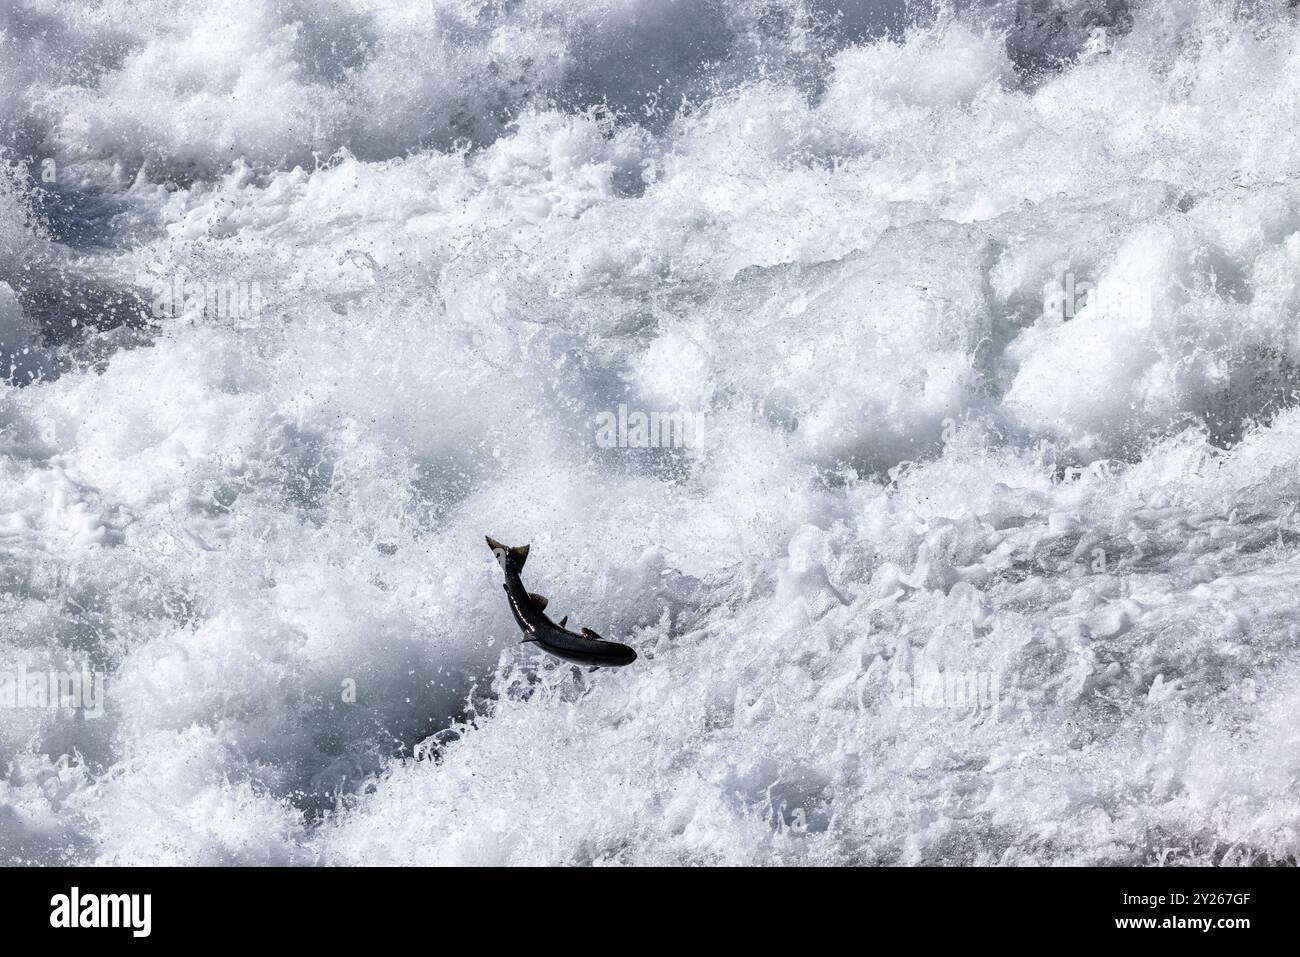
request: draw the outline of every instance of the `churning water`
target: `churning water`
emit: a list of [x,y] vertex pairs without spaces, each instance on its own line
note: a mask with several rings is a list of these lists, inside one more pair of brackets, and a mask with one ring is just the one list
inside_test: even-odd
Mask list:
[[[809,0],[9,0],[0,24],[0,672],[0,860],[120,863],[1120,863],[1293,861],[1300,848],[1300,198],[1300,24],[1285,0],[929,3]],[[641,659],[622,671],[581,672],[520,645],[484,535],[532,547],[525,580],[559,615],[635,646]],[[107,675],[102,715],[31,699],[18,670]],[[643,425],[686,415],[691,441]]]

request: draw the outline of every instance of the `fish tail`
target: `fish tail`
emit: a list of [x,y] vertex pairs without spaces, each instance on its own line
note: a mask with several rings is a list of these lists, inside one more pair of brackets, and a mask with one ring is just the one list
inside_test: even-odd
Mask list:
[[512,547],[506,546],[489,536],[485,536],[488,546],[493,552],[502,568],[508,571],[519,573],[523,568],[529,553],[529,545]]

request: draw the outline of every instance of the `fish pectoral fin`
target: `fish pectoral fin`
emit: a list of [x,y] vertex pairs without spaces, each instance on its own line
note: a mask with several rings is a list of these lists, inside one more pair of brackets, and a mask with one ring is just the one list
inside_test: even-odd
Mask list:
[[567,621],[568,616],[566,614],[559,623],[559,627],[562,629],[566,627]]
[[602,641],[607,640],[590,629],[585,627],[581,629],[581,634],[585,637],[595,640]]
[[539,609],[545,609],[548,604],[548,599],[545,597],[535,593],[530,592],[529,595],[530,599],[537,605]]
[[531,638],[527,638],[523,639],[519,642],[521,644],[533,642],[537,642],[539,639],[535,637]]

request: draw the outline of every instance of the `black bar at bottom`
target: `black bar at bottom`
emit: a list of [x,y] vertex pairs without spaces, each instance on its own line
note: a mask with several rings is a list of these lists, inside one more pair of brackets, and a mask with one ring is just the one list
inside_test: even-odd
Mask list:
[[512,940],[559,943],[554,935],[608,931],[603,941],[649,943],[659,934],[672,938],[688,923],[707,936],[723,933],[734,943],[772,944],[766,937],[774,928],[848,932],[865,943],[887,933],[928,943],[978,944],[982,941],[1116,941],[1184,943],[1194,938],[1225,945],[1294,936],[1298,879],[1294,868],[1224,869],[492,869],[132,869],[0,869],[0,906],[8,941],[31,935],[78,936],[79,945],[113,937],[124,943],[199,941],[214,947],[275,943],[369,946],[408,938],[415,928],[433,929],[444,947],[448,930],[472,933],[500,945]]

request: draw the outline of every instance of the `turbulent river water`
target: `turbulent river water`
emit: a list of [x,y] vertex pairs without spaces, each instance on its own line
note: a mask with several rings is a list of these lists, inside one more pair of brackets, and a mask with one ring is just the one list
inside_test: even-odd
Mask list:
[[[945,3],[793,0],[10,0],[0,23],[0,862],[92,863],[1257,863],[1294,860],[1300,849],[1300,124],[1300,23],[1288,3],[1171,0]],[[524,579],[560,616],[638,649],[628,669],[578,670],[520,645],[484,535],[532,547]],[[85,674],[81,705],[58,708],[62,679]]]

